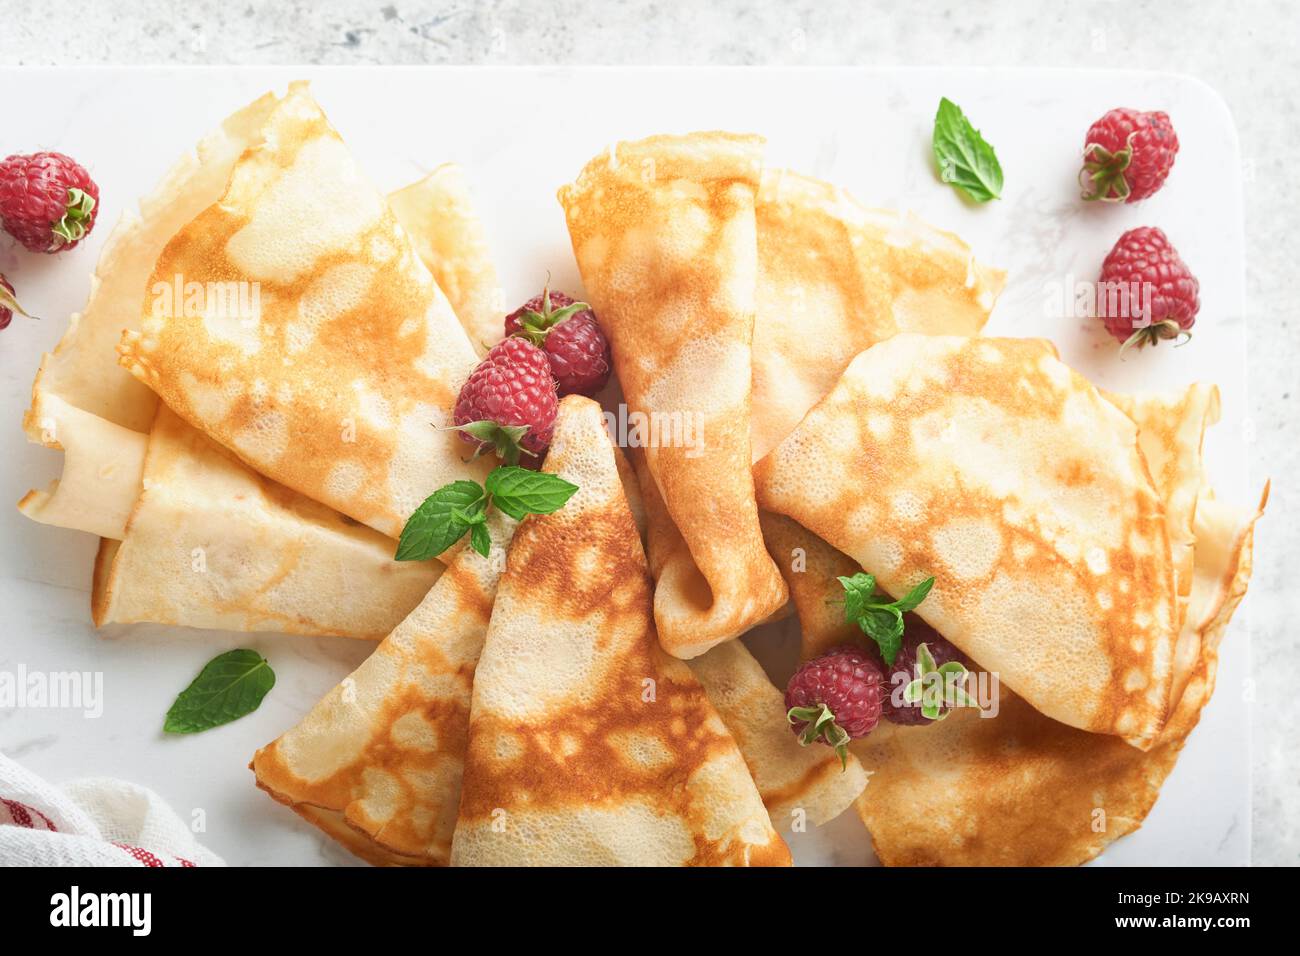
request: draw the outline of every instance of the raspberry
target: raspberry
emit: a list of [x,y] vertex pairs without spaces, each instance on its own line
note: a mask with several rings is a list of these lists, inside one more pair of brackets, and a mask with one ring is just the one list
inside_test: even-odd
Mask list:
[[25,247],[33,252],[54,253],[72,249],[94,228],[100,191],[85,169],[66,155],[54,152],[41,152],[28,155],[11,155],[0,164],[0,225]]
[[1109,332],[1127,348],[1132,345],[1156,344],[1163,339],[1189,335],[1199,309],[1199,284],[1162,231],[1155,227],[1142,227],[1124,232],[1103,262],[1097,293],[1097,312]]
[[507,338],[492,347],[462,387],[454,411],[454,424],[461,429],[461,438],[478,446],[477,454],[492,449],[510,464],[518,464],[521,450],[532,455],[533,463],[545,451],[551,440],[558,404],[548,358],[540,348],[523,338]]
[[882,704],[882,717],[891,722],[904,725],[927,725],[934,722],[922,714],[922,702],[909,703],[902,700],[902,688],[918,676],[916,672],[917,647],[924,642],[938,667],[953,660],[970,667],[970,661],[953,645],[940,635],[917,615],[909,613],[904,616],[905,628],[902,644],[891,667],[885,669],[886,676]]
[[875,728],[881,716],[883,680],[879,665],[861,649],[846,645],[834,649],[802,665],[791,678],[786,689],[784,702],[793,731],[805,746],[819,739],[835,748],[842,761],[847,761],[847,741],[865,736]]
[[544,289],[543,293],[531,299],[505,319],[505,336],[521,336],[544,348],[548,356],[560,397],[574,393],[593,397],[608,381],[611,369],[609,345],[591,309],[586,305],[563,293]]
[[1084,166],[1080,176],[1084,199],[1126,203],[1140,202],[1160,189],[1172,168],[1179,148],[1178,139],[1167,114],[1163,112],[1142,112],[1130,109],[1113,109],[1093,124],[1085,139]]

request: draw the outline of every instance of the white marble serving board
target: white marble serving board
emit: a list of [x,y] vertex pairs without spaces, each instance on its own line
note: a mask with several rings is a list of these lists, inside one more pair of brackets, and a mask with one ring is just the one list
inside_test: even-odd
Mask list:
[[[84,304],[93,263],[113,221],[151,187],[176,158],[238,105],[298,78],[312,78],[316,97],[376,183],[388,191],[451,159],[467,168],[511,303],[533,294],[549,269],[557,289],[579,287],[556,190],[609,141],[661,132],[721,128],[765,134],[769,161],[842,184],[873,205],[902,208],[966,238],[982,260],[1008,269],[1010,280],[987,331],[1054,339],[1067,361],[1103,386],[1126,391],[1212,380],[1223,389],[1223,420],[1206,442],[1211,474],[1221,497],[1245,502],[1259,493],[1247,481],[1241,169],[1232,117],[1212,89],[1186,77],[1130,72],[809,69],[705,70],[416,68],[84,69],[0,70],[7,106],[0,155],[53,147],[86,163],[102,187],[101,224],[82,248],[60,257],[32,256],[0,240],[0,266],[43,322],[15,321],[0,343],[0,500],[12,501],[58,475],[60,455],[25,443],[18,425],[41,353],[56,345],[68,314]],[[8,507],[0,511],[0,670],[91,671],[103,674],[103,714],[94,720],[69,710],[0,709],[0,751],[53,780],[112,774],[152,786],[187,818],[202,810],[205,843],[234,864],[342,864],[353,858],[257,790],[246,765],[254,750],[284,731],[366,655],[367,645],[343,640],[216,633],[152,626],[92,630],[87,596],[95,542],[86,535],[36,525]],[[1249,861],[1248,626],[1239,615],[1227,636],[1216,695],[1143,829],[1113,846],[1101,859],[1108,864],[1241,864]],[[1066,318],[1050,303],[1070,279],[1092,280],[1114,239],[1128,227],[1162,226],[1201,281],[1202,309],[1195,339],[1119,361],[1115,345],[1090,319]],[[1166,189],[1136,208],[1104,208],[1079,202],[1076,176],[1083,134],[1095,117],[1116,104],[1166,109],[1174,118],[1183,148]],[[164,738],[161,718],[175,696],[211,655],[240,645],[257,648],[271,659],[279,683],[258,712],[230,725],[194,737]],[[935,180],[929,144],[932,118],[941,95],[958,102],[997,149],[1005,174],[1005,199],[976,209]],[[789,837],[797,861],[862,864],[872,859],[867,836],[851,812],[821,831]],[[780,635],[755,634],[750,640],[780,681],[792,668],[796,636],[786,623]]]

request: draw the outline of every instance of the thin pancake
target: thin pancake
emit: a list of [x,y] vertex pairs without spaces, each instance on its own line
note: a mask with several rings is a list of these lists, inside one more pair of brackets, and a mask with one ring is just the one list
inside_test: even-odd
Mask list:
[[[630,408],[676,434],[646,443],[647,465],[672,519],[674,542],[658,548],[666,557],[656,565],[655,620],[664,648],[687,660],[765,620],[786,602],[785,587],[762,546],[750,472],[750,403],[757,252],[754,206],[762,151],[760,138],[722,133],[696,133],[619,144],[587,165],[576,182],[559,192],[586,293],[610,339],[615,367]],[[682,435],[700,436],[704,444],[681,440]]]
[[474,683],[463,791],[451,859],[457,865],[562,865],[789,864],[789,851],[774,830],[736,744],[688,667],[661,651],[652,624],[651,580],[598,405],[572,395],[563,402],[545,469],[575,483],[579,490],[559,512],[525,519],[512,543]]
[[[887,864],[1012,865],[1072,865],[1091,859],[1113,840],[1137,828],[1145,818],[1212,689],[1218,642],[1249,580],[1251,531],[1258,514],[1223,506],[1203,487],[1195,511],[1195,561],[1180,647],[1194,633],[1197,657],[1183,682],[1172,717],[1154,748],[1146,755],[1108,736],[1077,731],[1039,714],[1022,699],[1002,687],[997,717],[980,718],[972,711],[956,711],[939,725],[915,728],[883,724],[854,748],[874,773],[870,790],[856,805],[872,834],[879,857]],[[812,540],[790,582],[803,630],[802,656],[807,659],[839,644],[864,640],[860,632],[845,623],[840,605],[830,603],[838,589],[834,578],[860,570],[854,561],[783,517],[767,515],[763,527],[773,551]],[[1186,434],[1186,423],[1201,418],[1205,386],[1193,386],[1181,394],[1151,398],[1109,397],[1132,410],[1154,436],[1138,435],[1143,446],[1173,434]],[[1174,458],[1157,470],[1157,490],[1168,499],[1184,482],[1183,475],[1203,473],[1199,440],[1170,443]]]
[[393,541],[258,475],[160,405],[143,467],[142,488],[120,541],[103,538],[94,575],[92,610],[95,624],[148,622],[239,631],[273,631],[381,639],[416,605],[438,578],[440,566],[437,562],[395,562]]
[[885,591],[899,596],[932,574],[937,583],[917,613],[960,648],[1047,715],[1081,729],[1120,735],[1142,748],[1152,745],[1168,713],[1177,613],[1174,577],[1161,503],[1137,446],[1135,424],[1056,358],[1050,345],[1042,341],[901,334],[858,355],[829,396],[755,469],[760,505],[797,521],[874,573]]
[[29,491],[19,503],[20,510],[35,521],[120,538],[137,496],[147,437],[158,404],[156,395],[117,365],[115,347],[124,329],[139,327],[141,294],[168,239],[184,224],[220,197],[236,162],[280,100],[269,93],[229,117],[169,170],[155,189],[139,203],[138,212],[127,209],[101,249],[84,311],[71,317],[69,327],[52,353],[45,354],[33,384],[31,405],[22,422],[29,441],[65,451],[64,476],[44,489]]
[[[261,131],[261,140],[235,164],[226,193],[174,236],[155,265],[140,330],[126,332],[119,347],[121,361],[180,415],[266,476],[395,538],[409,515],[430,492],[456,478],[483,476],[487,462],[465,463],[462,444],[447,426],[458,388],[476,357],[448,303],[382,197],[365,181],[346,147],[307,93],[295,88],[274,108]],[[203,293],[199,309],[167,299],[178,278]],[[240,308],[230,308],[232,288],[240,294]]]
[[504,302],[483,226],[474,207],[463,170],[455,164],[443,164],[419,181],[389,195],[388,203],[411,238],[417,252],[448,299],[469,340],[478,351],[484,352],[503,337]]
[[[1173,559],[1179,599],[1180,626],[1186,616],[1194,579],[1195,521],[1196,509],[1206,483],[1201,450],[1205,430],[1220,419],[1219,395],[1216,386],[1198,385],[1164,394],[1129,396],[1105,393],[1106,398],[1126,413],[1138,427],[1139,445],[1163,500]],[[1198,629],[1181,627],[1175,654],[1171,700],[1177,700],[1200,659],[1200,638]]]
[[1082,732],[1046,718],[1015,695],[1003,689],[998,716],[987,720],[971,710],[957,711],[935,727],[883,726],[852,749],[874,773],[869,791],[857,805],[880,859],[887,865],[1075,865],[1091,859],[1114,840],[1140,827],[1213,690],[1219,641],[1250,579],[1253,526],[1260,510],[1197,508],[1196,578],[1189,612],[1200,637],[1201,656],[1169,721],[1150,751],[1143,753],[1113,737]]
[[804,814],[817,826],[829,821],[851,805],[867,785],[867,773],[851,754],[844,765],[829,746],[801,746],[785,717],[784,697],[740,640],[723,643],[690,662],[690,668],[706,690],[709,699],[737,741],[775,828],[788,828]]
[[765,169],[757,199],[758,277],[753,351],[752,456],[757,461],[788,435],[811,407],[828,393],[857,353],[901,331],[975,336],[983,327],[1006,278],[1003,272],[980,265],[965,242],[905,214],[867,208],[841,188],[785,170]]
[[295,727],[258,752],[251,763],[259,787],[318,826],[360,857],[380,865],[447,865],[461,787],[473,675],[482,647],[506,549],[516,524],[498,515],[489,524],[494,549],[487,559],[464,547],[426,597],[360,667],[328,694]]

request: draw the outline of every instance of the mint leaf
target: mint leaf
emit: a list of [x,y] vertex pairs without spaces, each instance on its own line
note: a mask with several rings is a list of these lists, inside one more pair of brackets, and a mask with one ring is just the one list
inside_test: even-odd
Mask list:
[[941,180],[952,185],[973,200],[981,203],[1000,197],[1003,186],[1003,174],[994,150],[972,125],[958,106],[946,98],[942,98],[934,122],[932,144]]
[[914,610],[928,595],[934,583],[933,576],[916,585],[902,600],[890,601],[887,595],[876,595],[874,576],[861,571],[850,577],[837,577],[845,591],[845,620],[858,625],[862,631],[876,643],[887,665],[892,667],[901,646],[904,629],[903,613]]
[[484,558],[490,557],[491,539],[486,525],[482,520],[471,525],[471,547]]
[[579,488],[575,485],[553,474],[537,472],[517,466],[506,465],[495,468],[489,475],[486,482],[486,489],[496,507],[514,519],[521,520],[528,514],[550,514],[563,506]]
[[192,683],[177,696],[165,719],[164,732],[176,734],[196,733],[231,722],[257,709],[265,696],[275,685],[275,676],[267,660],[254,650],[236,649],[217,656],[207,663]]
[[920,605],[930,592],[935,582],[933,575],[923,581],[912,589],[904,598],[893,603],[900,612],[910,612]]
[[904,625],[901,615],[893,608],[885,609],[874,609],[860,618],[857,622],[862,630],[876,643],[886,664],[892,666],[901,647]]
[[845,589],[845,616],[847,621],[854,622],[863,614],[866,604],[871,601],[875,593],[875,576],[863,572],[859,572],[850,577],[838,577],[837,579]]
[[[484,496],[484,489],[478,483],[467,480],[458,480],[442,487],[429,496],[412,514],[403,528],[394,560],[426,560],[440,554],[461,538],[470,527],[473,517],[472,509],[478,507]],[[485,511],[485,503],[480,510]]]

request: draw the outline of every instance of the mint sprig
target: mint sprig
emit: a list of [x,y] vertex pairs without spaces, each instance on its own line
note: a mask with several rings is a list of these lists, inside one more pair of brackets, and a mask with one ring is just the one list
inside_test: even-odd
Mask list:
[[864,633],[876,643],[887,665],[892,666],[900,648],[904,631],[903,614],[913,610],[923,602],[933,586],[935,579],[930,577],[918,584],[901,599],[894,601],[876,591],[876,578],[864,572],[859,572],[850,577],[837,577],[845,591],[844,608],[846,621],[858,625]]
[[942,98],[934,122],[932,145],[942,181],[951,185],[976,202],[986,202],[1000,197],[1003,186],[1003,174],[994,149],[973,126],[959,107],[947,98]]
[[488,510],[493,506],[518,521],[530,514],[549,514],[561,508],[579,488],[554,474],[538,472],[512,465],[495,467],[488,476],[484,486],[469,480],[457,480],[435,491],[412,514],[403,528],[395,556],[396,560],[426,560],[440,555],[469,532],[471,548],[484,557],[489,557],[491,541],[486,525]]
[[442,553],[463,536],[473,523],[469,516],[485,495],[483,487],[476,482],[468,480],[458,480],[439,488],[424,501],[408,519],[401,534],[395,560],[425,560]]
[[257,709],[266,695],[275,685],[276,678],[267,660],[254,650],[236,649],[219,655],[207,663],[192,683],[178,695],[165,717],[164,732],[175,734],[196,733],[231,722]]

